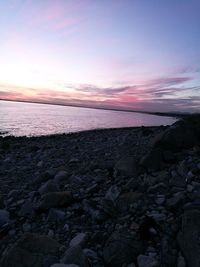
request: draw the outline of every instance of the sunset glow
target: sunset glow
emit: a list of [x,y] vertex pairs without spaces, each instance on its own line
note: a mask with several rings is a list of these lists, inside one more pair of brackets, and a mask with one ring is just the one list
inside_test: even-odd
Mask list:
[[136,0],[103,1],[81,0],[42,0],[9,0],[0,2],[0,39],[1,43],[0,54],[0,99],[34,101],[39,102],[76,105],[106,108],[113,108],[154,111],[187,111],[191,112],[200,111],[200,18],[199,14],[200,4],[198,0],[178,0],[160,1]]

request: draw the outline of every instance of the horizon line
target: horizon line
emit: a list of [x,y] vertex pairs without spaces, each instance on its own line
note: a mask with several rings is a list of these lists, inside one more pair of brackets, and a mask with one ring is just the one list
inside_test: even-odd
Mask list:
[[126,109],[110,108],[102,107],[98,107],[72,104],[65,104],[49,102],[36,101],[26,100],[17,100],[0,98],[0,101],[17,102],[37,104],[51,105],[58,106],[63,106],[74,107],[91,109],[104,110],[115,111],[130,112],[146,114],[153,115],[161,116],[178,117],[182,117],[191,113],[175,112],[156,112],[142,110]]

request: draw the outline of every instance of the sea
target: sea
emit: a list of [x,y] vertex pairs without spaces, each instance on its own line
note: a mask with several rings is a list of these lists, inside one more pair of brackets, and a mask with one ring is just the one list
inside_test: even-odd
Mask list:
[[177,120],[172,117],[152,115],[142,113],[121,111],[108,110],[78,107],[31,103],[8,101],[0,101],[0,135],[27,136],[38,136],[45,135],[69,133],[89,130],[96,129],[115,128],[128,127],[149,126],[171,125]]

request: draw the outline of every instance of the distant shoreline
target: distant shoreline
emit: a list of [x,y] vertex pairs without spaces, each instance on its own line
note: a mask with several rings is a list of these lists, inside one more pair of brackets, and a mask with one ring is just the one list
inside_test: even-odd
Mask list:
[[179,118],[183,118],[190,115],[190,113],[185,113],[167,112],[155,112],[145,111],[125,109],[121,109],[98,107],[88,106],[78,105],[66,104],[52,103],[36,101],[15,100],[11,100],[0,98],[0,101],[16,102],[23,103],[41,104],[48,105],[61,106],[65,106],[74,107],[91,109],[104,110],[116,111],[127,112],[131,112],[145,114],[153,115],[157,116],[174,117]]

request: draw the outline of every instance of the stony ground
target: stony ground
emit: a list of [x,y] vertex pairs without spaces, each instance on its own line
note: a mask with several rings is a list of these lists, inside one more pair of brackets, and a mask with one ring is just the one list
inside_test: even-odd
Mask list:
[[181,121],[170,127],[147,127],[90,131],[75,134],[28,138],[0,137],[0,253],[1,257],[0,266],[5,267],[83,267],[93,266],[98,267],[108,266],[113,267],[166,267],[200,267],[200,262],[200,121],[199,116]]

